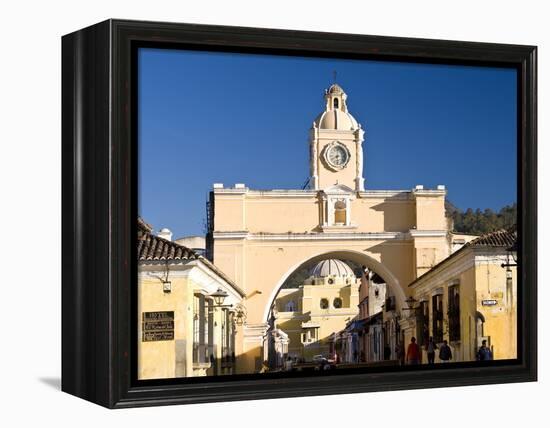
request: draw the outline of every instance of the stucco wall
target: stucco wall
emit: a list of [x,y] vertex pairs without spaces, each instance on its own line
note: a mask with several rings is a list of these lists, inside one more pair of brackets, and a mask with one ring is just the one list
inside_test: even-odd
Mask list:
[[[427,278],[413,287],[413,295],[418,300],[428,300],[430,305],[430,335],[433,335],[432,323],[433,309],[431,305],[431,295],[441,294],[443,298],[444,322],[444,339],[448,340],[453,352],[453,361],[475,361],[477,350],[483,337],[488,337],[494,352],[493,359],[515,359],[517,355],[517,288],[516,267],[511,268],[512,278],[511,289],[507,293],[506,269],[500,265],[506,262],[505,249],[478,248],[467,250],[457,255]],[[460,294],[460,341],[451,342],[448,333],[448,328],[449,286],[458,285]],[[478,311],[485,319],[483,335],[478,335],[477,326]],[[483,304],[483,300],[488,301],[493,300],[497,302],[493,305]]]
[[[146,379],[169,378],[184,376],[190,376],[192,372],[192,363],[190,359],[192,354],[192,307],[189,300],[194,286],[187,278],[175,278],[171,279],[172,292],[164,294],[161,281],[150,276],[146,273],[140,273],[138,283],[138,379]],[[143,342],[142,337],[142,313],[155,311],[174,311],[174,340]]]
[[[232,194],[216,193],[215,201],[214,231],[221,232],[247,231],[253,233],[305,233],[318,231],[322,221],[322,212],[325,208],[324,204],[315,192],[306,192],[302,195],[291,197],[275,197],[267,193],[251,192],[252,193]],[[386,197],[376,197],[360,194],[351,201],[351,223],[356,226],[349,231],[362,232],[405,232],[416,227],[417,208],[415,199],[409,192]],[[421,203],[431,211],[422,218],[422,229],[427,230],[446,230],[444,212],[431,213],[443,208],[444,197],[439,196],[428,204],[424,197]],[[433,216],[433,222],[425,217]]]

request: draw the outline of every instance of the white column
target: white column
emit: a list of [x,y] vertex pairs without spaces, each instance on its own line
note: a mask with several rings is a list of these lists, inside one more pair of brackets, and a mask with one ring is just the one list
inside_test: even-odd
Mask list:
[[310,171],[311,175],[310,180],[310,188],[318,191],[318,129],[314,125],[310,132]]
[[362,175],[363,173],[363,158],[362,143],[364,140],[364,131],[360,128],[355,132],[356,152],[356,176],[355,180],[356,186],[356,191],[364,191],[364,179]]
[[335,216],[334,204],[334,200],[331,198],[327,198],[328,218],[328,225],[330,226],[334,225],[335,220],[334,216]]

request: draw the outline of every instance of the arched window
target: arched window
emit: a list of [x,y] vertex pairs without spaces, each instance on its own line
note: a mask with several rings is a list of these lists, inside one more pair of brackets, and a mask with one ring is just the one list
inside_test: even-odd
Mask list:
[[333,301],[333,307],[337,309],[342,308],[343,303],[341,298],[335,298]]
[[346,202],[341,200],[339,200],[335,202],[334,209],[334,220],[336,224],[346,224]]
[[292,300],[291,300],[287,302],[285,306],[285,311],[288,312],[295,312],[296,310],[296,305],[294,301]]
[[335,98],[333,101],[333,107],[335,108],[339,108],[339,102],[338,98]]
[[328,309],[329,305],[329,303],[328,299],[324,298],[323,297],[320,301],[320,308],[323,309]]

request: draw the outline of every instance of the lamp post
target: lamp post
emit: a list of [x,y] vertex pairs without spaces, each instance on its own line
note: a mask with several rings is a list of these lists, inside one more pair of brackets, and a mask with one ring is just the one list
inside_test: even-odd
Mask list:
[[224,289],[218,288],[217,290],[209,295],[214,301],[215,304],[214,307],[219,308],[230,308],[234,309],[235,315],[235,323],[238,325],[242,325],[246,318],[246,311],[243,305],[239,303],[235,305],[231,304],[232,305],[224,305],[223,303],[229,295]]
[[216,306],[219,307],[229,307],[233,305],[223,305],[224,299],[230,295],[225,291],[220,288],[218,288],[217,291],[210,294],[210,297],[212,297]]
[[241,303],[226,305],[223,304],[225,300],[229,295],[225,290],[219,288],[214,292],[208,295],[213,299],[215,308],[232,308],[234,311],[234,318],[235,324],[240,326],[243,325],[246,319],[246,311],[244,307]]
[[[414,297],[410,296],[405,300],[405,304],[408,306],[405,308],[403,308],[403,310],[412,311],[416,310],[418,302]],[[412,317],[411,312],[409,312],[409,317]]]
[[506,263],[502,263],[501,266],[502,268],[506,268],[506,298],[508,305],[508,309],[511,309],[512,305],[510,304],[513,300],[513,276],[512,267],[517,267],[518,258],[517,253],[517,238],[512,246],[507,249]]
[[[226,291],[219,287],[215,292],[209,294],[213,301],[213,309],[220,308],[233,308],[233,305],[224,305],[224,300],[230,295]],[[226,329],[228,320],[227,313],[223,313],[225,318],[221,323],[221,339],[222,344],[221,355],[221,359],[225,358],[224,351],[227,352],[224,348],[224,342],[227,347],[227,334]],[[215,357],[211,354],[212,364],[214,364],[215,374],[218,374],[220,359],[218,356]]]

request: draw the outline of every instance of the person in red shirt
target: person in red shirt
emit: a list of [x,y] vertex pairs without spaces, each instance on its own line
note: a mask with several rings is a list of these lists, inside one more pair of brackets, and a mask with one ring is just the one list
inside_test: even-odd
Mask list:
[[421,357],[420,352],[420,348],[418,344],[416,342],[416,338],[412,336],[411,341],[411,342],[408,346],[406,357],[406,364],[411,365],[416,365],[420,364]]

